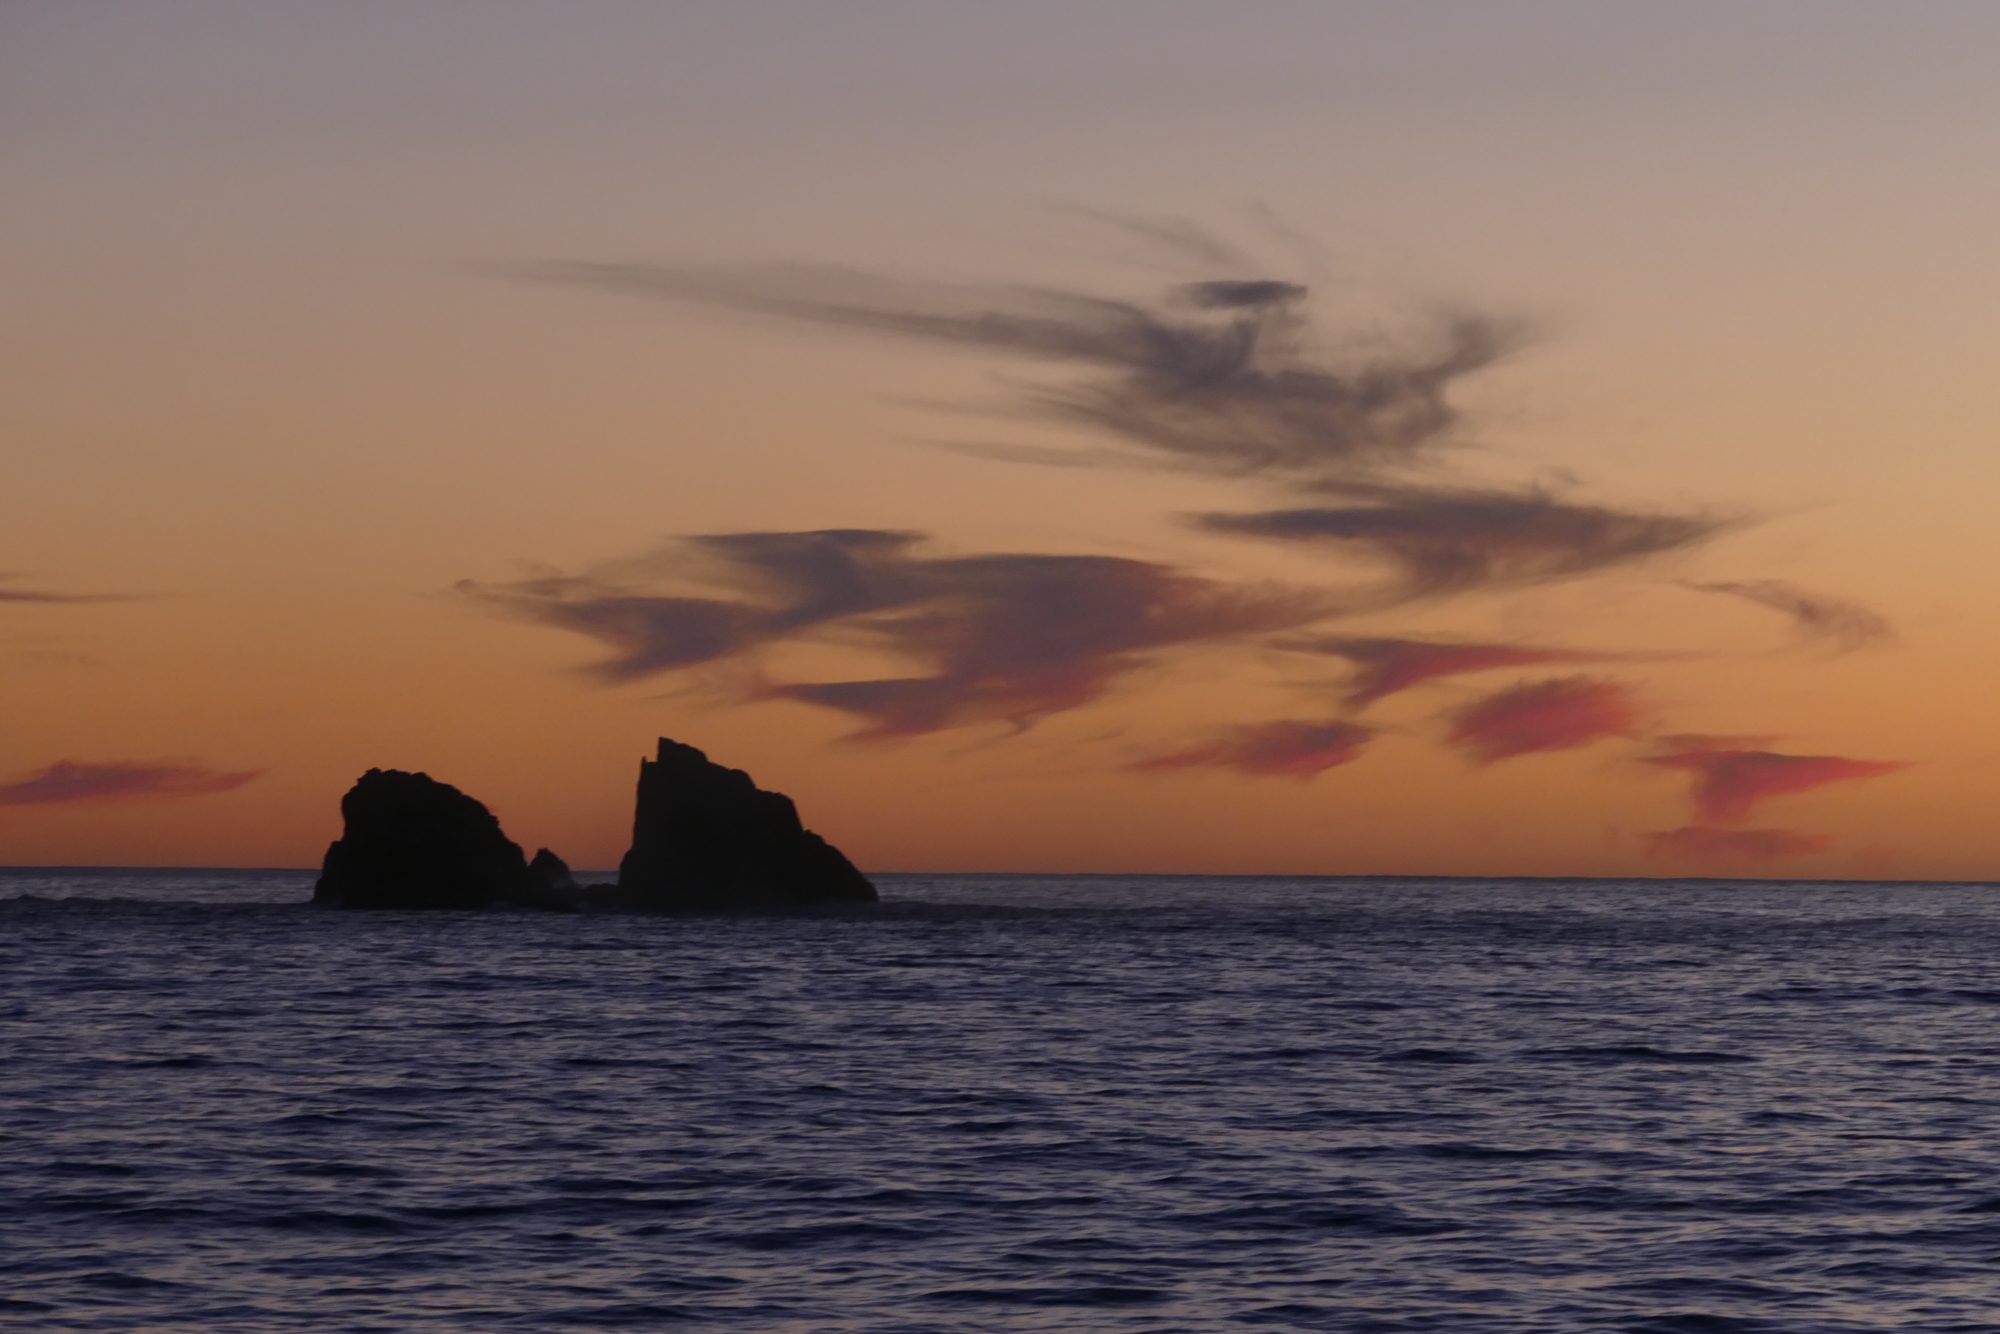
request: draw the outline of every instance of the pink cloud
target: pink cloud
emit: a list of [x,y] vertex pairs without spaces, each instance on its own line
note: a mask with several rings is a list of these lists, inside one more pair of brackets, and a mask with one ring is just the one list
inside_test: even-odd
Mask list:
[[1231,727],[1196,745],[1142,760],[1129,767],[1141,771],[1162,771],[1195,768],[1220,768],[1257,776],[1289,777],[1303,781],[1356,759],[1373,734],[1370,728],[1342,720],[1319,721],[1283,720]]
[[200,764],[175,761],[90,763],[60,760],[25,778],[0,785],[0,807],[61,804],[205,795],[235,790],[260,777],[264,770],[218,772]]
[[1734,824],[1747,819],[1758,805],[1773,797],[1800,793],[1833,784],[1882,776],[1908,767],[1907,762],[1863,760],[1831,755],[1793,755],[1732,743],[1755,742],[1763,739],[1681,736],[1666,738],[1668,750],[1645,757],[1645,762],[1659,767],[1685,770],[1694,775],[1693,801],[1700,820],[1713,824]]
[[1343,658],[1357,665],[1345,703],[1358,709],[1388,696],[1437,678],[1514,667],[1594,661],[1618,655],[1575,650],[1540,648],[1495,643],[1333,636],[1289,643],[1283,647]]
[[1614,681],[1579,676],[1551,679],[1510,687],[1475,702],[1452,714],[1448,742],[1483,764],[1525,754],[1576,748],[1608,736],[1632,735],[1639,727],[1639,711],[1624,685]]
[[1830,836],[1777,829],[1725,829],[1702,826],[1687,826],[1647,835],[1647,855],[1660,859],[1717,864],[1770,864],[1826,850],[1834,841]]
[[[856,739],[902,738],[969,724],[1001,722],[1022,730],[1045,716],[1091,704],[1133,673],[1183,649],[1253,643],[1321,621],[1335,609],[1329,597],[1309,589],[1223,583],[1160,563],[1104,556],[1003,553],[955,557],[923,554],[924,534],[861,528],[800,532],[724,533],[681,540],[648,558],[578,575],[541,575],[507,584],[458,583],[455,594],[489,609],[589,636],[614,652],[590,672],[605,683],[626,682],[722,661],[750,662],[768,645],[821,636],[878,649],[909,664],[894,675],[855,681],[765,683],[756,698],[786,698],[848,713],[862,723]],[[647,583],[656,573],[709,582],[720,596],[689,596]]]

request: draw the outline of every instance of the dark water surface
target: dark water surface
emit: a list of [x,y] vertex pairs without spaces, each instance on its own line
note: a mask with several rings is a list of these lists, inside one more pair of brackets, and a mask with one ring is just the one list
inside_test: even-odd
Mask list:
[[307,909],[302,872],[0,872],[0,1327],[54,1331],[746,1330],[1951,1331],[2000,1329],[2000,890],[1984,887],[1062,878],[883,877],[888,904],[839,916],[750,919],[338,913]]

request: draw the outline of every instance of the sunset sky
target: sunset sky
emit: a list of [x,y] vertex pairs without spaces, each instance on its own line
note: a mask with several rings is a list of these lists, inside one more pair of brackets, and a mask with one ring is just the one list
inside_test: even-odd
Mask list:
[[313,865],[338,831],[338,796],[368,766],[422,769],[485,800],[515,839],[602,868],[624,851],[637,761],[667,734],[796,796],[807,819],[868,869],[2000,878],[2000,721],[1989,680],[2000,641],[1992,510],[1999,487],[2000,8],[1984,2],[1034,3],[43,3],[0,10],[0,237],[9,271],[0,376],[0,864]]

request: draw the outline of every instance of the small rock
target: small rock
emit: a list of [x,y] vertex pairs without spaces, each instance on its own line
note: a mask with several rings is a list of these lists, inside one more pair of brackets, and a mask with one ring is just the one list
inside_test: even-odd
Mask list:
[[759,909],[877,900],[875,888],[837,848],[803,826],[791,798],[759,788],[745,772],[712,763],[701,750],[661,737],[655,759],[641,762],[632,847],[621,863],[618,885],[621,897],[645,909]]
[[563,908],[532,875],[519,846],[507,839],[498,821],[480,802],[424,773],[371,769],[342,797],[343,835],[328,848],[312,902],[342,907],[390,909],[474,909],[500,905]]

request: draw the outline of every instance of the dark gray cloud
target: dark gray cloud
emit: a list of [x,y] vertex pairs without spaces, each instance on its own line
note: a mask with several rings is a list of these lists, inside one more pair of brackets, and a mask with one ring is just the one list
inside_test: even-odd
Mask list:
[[[585,670],[606,682],[630,681],[742,654],[759,646],[846,617],[905,604],[922,596],[917,566],[908,559],[909,549],[923,539],[919,534],[883,530],[839,529],[797,532],[751,532],[683,538],[652,554],[577,575],[542,575],[500,583],[462,580],[453,589],[458,596],[510,616],[579,633],[612,649],[612,656]],[[661,577],[721,588],[733,596],[688,596],[657,591]]]
[[865,720],[864,737],[908,735],[965,723],[999,720],[1022,728],[1041,717],[1090,703],[1162,652],[1191,645],[1240,642],[1317,620],[1329,611],[1324,599],[1293,589],[1235,586],[1193,576],[1160,564],[1112,557],[1010,554],[936,560],[922,565],[923,598],[907,610],[860,626],[881,648],[931,665],[929,676],[787,687],[781,693],[855,714]]
[[1895,637],[1888,620],[1872,610],[1851,601],[1809,592],[1781,580],[1685,581],[1683,585],[1693,590],[1734,596],[1778,612],[1790,619],[1801,640],[1831,647],[1837,651],[1851,651],[1886,643]]
[[926,536],[905,530],[836,529],[796,532],[749,532],[699,536],[687,539],[684,547],[707,559],[699,572],[771,608],[765,630],[773,636],[836,619],[903,605],[924,594],[927,562],[913,555]]
[[1380,486],[1346,488],[1365,503],[1195,515],[1191,521],[1206,531],[1300,543],[1362,557],[1392,571],[1394,582],[1382,596],[1390,602],[1495,588],[1528,586],[1581,576],[1699,545],[1742,521],[1728,516],[1635,511],[1571,502],[1541,490],[1453,489]]
[[[1315,319],[1315,293],[1223,238],[1189,221],[1073,209],[1198,280],[1163,285],[1149,298],[1032,287],[915,282],[825,266],[724,269],[605,263],[547,264],[527,270],[529,276],[1041,361],[1055,368],[1046,379],[1008,386],[1018,406],[1105,442],[1073,448],[986,441],[954,446],[996,458],[1098,466],[1119,461],[1249,481],[1307,503],[1242,513],[1211,512],[1193,520],[1208,532],[1309,543],[1393,572],[1374,604],[1571,579],[1700,545],[1747,521],[1745,516],[1622,508],[1570,499],[1541,488],[1468,483],[1441,469],[1466,442],[1454,393],[1466,380],[1524,346],[1530,334],[1522,320],[1442,305],[1412,312],[1388,335],[1350,308],[1328,329]],[[1263,230],[1287,236],[1267,218]]]
[[585,670],[607,682],[633,680],[714,660],[739,652],[757,642],[758,615],[750,608],[727,601],[654,595],[631,591],[585,576],[562,576],[497,583],[463,580],[453,587],[455,595],[517,618],[572,631],[598,641],[612,650],[613,656]]
[[[755,660],[764,646],[814,636],[879,650],[898,663],[874,680],[761,682],[759,693],[849,713],[867,737],[905,736],[989,720],[1017,726],[1096,700],[1170,651],[1202,643],[1266,643],[1339,614],[1599,575],[1695,549],[1750,522],[1747,512],[1594,503],[1569,489],[1498,484],[1457,466],[1469,444],[1457,399],[1468,380],[1524,347],[1530,333],[1521,321],[1438,305],[1376,331],[1350,308],[1329,328],[1309,287],[1273,273],[1245,250],[1191,223],[1080,211],[1172,275],[1144,297],[1036,287],[915,282],[833,267],[704,268],[612,263],[554,263],[520,271],[527,277],[1040,363],[1029,382],[1006,381],[1012,408],[1075,431],[1075,443],[956,442],[953,447],[1004,459],[1089,467],[1141,465],[1254,484],[1262,507],[1185,516],[1203,533],[1272,541],[1337,556],[1348,589],[1338,595],[1224,584],[1153,562],[1058,554],[929,555],[919,532],[872,530],[724,534],[681,540],[645,561],[500,584],[461,583],[459,594],[492,609],[591,637],[610,651],[593,672],[619,682],[725,660]],[[1638,706],[1620,683],[1577,677],[1516,685],[1455,712],[1448,743],[1481,763],[1635,732]],[[1636,656],[1516,645],[1323,635],[1275,643],[1353,662],[1348,709],[1437,677],[1537,664]],[[1235,729],[1142,764],[1280,772],[1353,753],[1365,737],[1309,718]],[[1771,580],[1692,584],[1785,613],[1805,635],[1846,648],[1887,637],[1874,613]]]
[[1178,289],[1181,297],[1196,306],[1212,309],[1237,309],[1276,306],[1303,301],[1309,294],[1309,289],[1303,285],[1277,280],[1214,280],[1188,284]]
[[848,270],[798,267],[719,271],[633,264],[569,263],[534,267],[531,276],[1052,362],[1068,369],[1068,379],[1020,389],[1021,405],[1043,417],[1110,436],[1135,451],[1132,461],[1314,490],[1420,460],[1445,443],[1460,420],[1448,397],[1456,382],[1499,361],[1526,341],[1519,322],[1471,313],[1437,313],[1401,347],[1366,346],[1358,335],[1336,352],[1315,336],[1306,312],[1308,288],[1263,276],[1228,277],[1170,287],[1150,301],[1044,289],[906,282]]
[[[920,672],[860,681],[765,683],[760,693],[836,709],[861,719],[864,738],[912,735],[970,723],[1000,721],[1018,727],[1101,698],[1122,678],[1180,647],[1248,641],[1311,624],[1334,610],[1319,594],[1273,585],[1236,585],[1194,576],[1163,564],[1115,557],[1018,553],[937,557],[919,553],[920,534],[875,530],[709,535],[676,542],[647,558],[579,575],[543,575],[508,583],[460,582],[455,594],[491,610],[585,635],[612,649],[613,656],[590,669],[605,682],[625,681],[752,653],[764,645],[816,634],[871,648],[920,666]],[[644,580],[671,579],[728,592],[727,597],[648,588]]]
[[1653,512],[1580,502],[1537,488],[1457,483],[1436,469],[1466,444],[1453,394],[1466,379],[1504,359],[1529,341],[1523,322],[1477,311],[1433,308],[1403,322],[1400,336],[1387,335],[1352,313],[1331,332],[1315,323],[1311,288],[1269,272],[1248,253],[1191,223],[1076,210],[1202,278],[1165,286],[1144,298],[1045,288],[905,281],[847,269],[799,266],[726,270],[639,264],[579,263],[541,265],[527,272],[539,278],[1035,360],[1055,368],[1047,378],[1009,386],[1017,407],[1105,442],[1068,448],[1001,442],[958,443],[957,448],[1014,461],[1141,464],[1257,483],[1311,504],[1194,518],[1208,532],[1306,542],[1391,570],[1395,584],[1377,595],[1376,606],[1421,597],[1532,585],[1592,573],[1700,545],[1744,520],[1707,513]]

